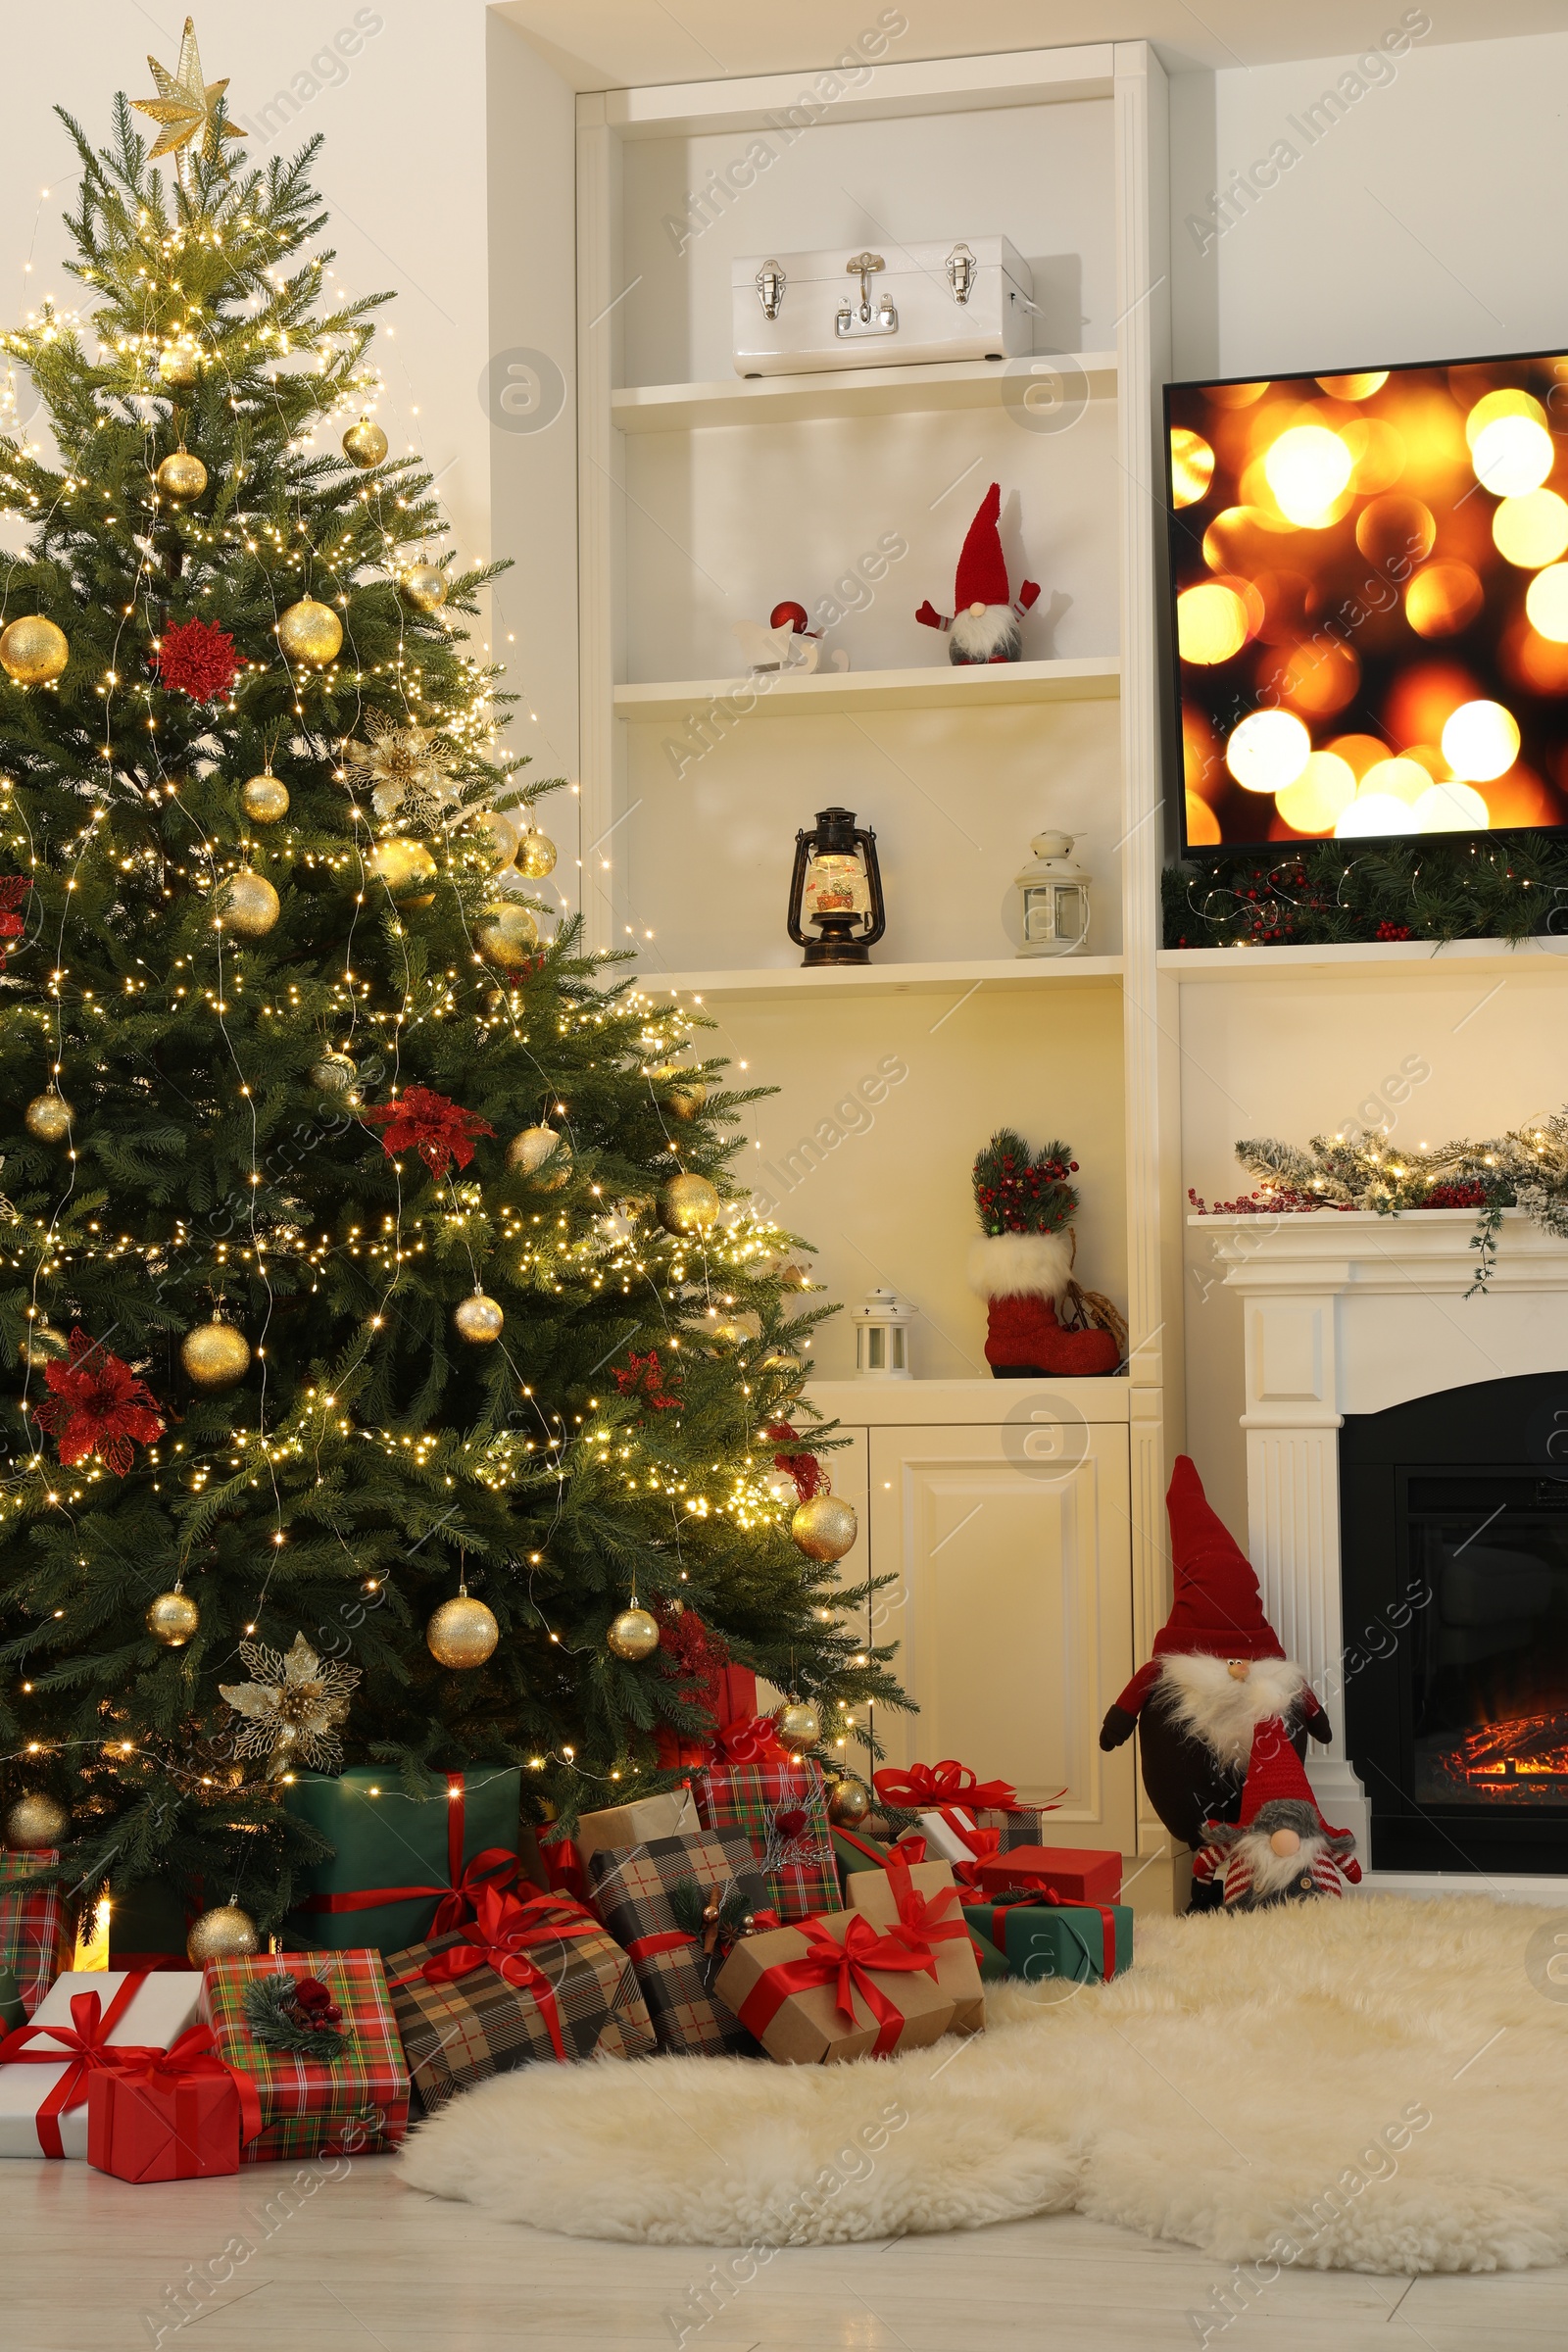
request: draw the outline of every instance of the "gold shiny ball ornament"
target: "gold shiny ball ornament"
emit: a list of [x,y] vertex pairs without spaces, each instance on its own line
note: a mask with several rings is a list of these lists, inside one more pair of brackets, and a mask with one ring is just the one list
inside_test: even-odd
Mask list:
[[363,1098],[357,1065],[348,1054],[329,1049],[320,1054],[309,1072],[309,1082],[316,1091],[331,1098],[350,1107],[357,1107]]
[[407,600],[422,612],[433,613],[445,603],[448,582],[440,566],[421,563],[411,567],[403,576],[401,584]]
[[223,883],[217,894],[217,921],[243,940],[256,940],[267,936],[278,921],[282,909],[279,896],[270,882],[248,867],[237,871]]
[[287,812],[290,806],[290,795],[286,785],[268,771],[250,777],[241,788],[240,801],[244,813],[256,823],[271,823],[280,820]]
[[388,440],[383,430],[369,416],[362,416],[357,423],[348,428],[342,436],[342,446],[345,456],[357,466],[368,469],[379,465],[388,454]]
[[814,1561],[831,1564],[850,1552],[858,1538],[858,1517],[852,1504],[833,1494],[820,1492],[799,1505],[791,1519],[791,1536],[800,1549]]
[[180,1591],[172,1591],[157,1595],[147,1609],[145,1619],[147,1630],[157,1642],[166,1646],[176,1647],[183,1645],[200,1628],[199,1610],[194,1600]]
[[0,635],[0,665],[14,683],[30,686],[47,684],[62,676],[70,658],[69,640],[55,622],[41,615],[29,615],[13,620]]
[[782,1708],[776,1718],[778,1737],[784,1745],[796,1751],[803,1751],[816,1744],[821,1737],[821,1721],[818,1709],[813,1702],[791,1701]]
[[489,1345],[499,1340],[504,1326],[504,1315],[500,1304],[477,1289],[472,1295],[460,1301],[453,1313],[453,1323],[460,1337],[469,1345]]
[[195,347],[186,342],[168,346],[160,357],[158,372],[164,384],[175,390],[187,390],[195,387],[200,377],[200,357]]
[[508,1146],[506,1157],[510,1169],[533,1178],[539,1190],[552,1192],[562,1190],[570,1179],[571,1157],[569,1147],[563,1135],[550,1127],[541,1125],[520,1131]]
[[210,1961],[253,1956],[261,1950],[261,1938],[255,1921],[240,1905],[230,1903],[211,1908],[200,1915],[189,1930],[186,1941],[187,1956],[194,1967],[202,1967]]
[[665,1230],[674,1235],[685,1236],[704,1233],[717,1221],[720,1205],[718,1192],[708,1178],[694,1174],[680,1174],[665,1183],[659,1196],[659,1213]]
[[157,485],[164,495],[174,501],[184,503],[200,497],[207,487],[208,473],[204,463],[197,457],[181,449],[167,456],[158,466],[156,474]]
[[527,907],[509,901],[502,901],[484,908],[475,931],[475,945],[484,961],[496,968],[508,971],[525,969],[531,962],[538,944],[538,929],[533,915]]
[[19,1797],[7,1813],[5,1823],[6,1843],[11,1850],[29,1851],[58,1847],[70,1828],[70,1810],[53,1796],[41,1791],[28,1791]]
[[607,1636],[607,1644],[613,1654],[628,1662],[640,1661],[653,1653],[660,1644],[660,1627],[657,1619],[647,1609],[634,1605],[619,1612],[612,1621]]
[[649,1073],[652,1080],[658,1085],[668,1090],[663,1096],[663,1105],[672,1117],[685,1121],[693,1120],[706,1105],[707,1092],[705,1083],[692,1072],[678,1065],[660,1065]]
[[722,1350],[732,1350],[746,1345],[754,1336],[746,1326],[726,1317],[707,1329],[707,1336],[710,1344]]
[[308,598],[287,607],[277,624],[277,636],[282,652],[289,661],[308,665],[324,666],[337,658],[343,642],[343,626],[339,615],[329,607]]
[[764,1354],[757,1368],[760,1372],[780,1377],[792,1377],[802,1370],[802,1359],[786,1348],[773,1348]]
[[53,1085],[29,1102],[24,1112],[24,1124],[29,1134],[39,1141],[52,1146],[66,1141],[70,1134],[74,1113],[72,1106]]
[[64,1334],[57,1331],[45,1321],[39,1320],[30,1325],[21,1343],[19,1351],[24,1362],[31,1369],[42,1370],[48,1362],[65,1360],[69,1353],[69,1343]]
[[406,895],[438,878],[439,868],[429,849],[421,842],[401,835],[376,843],[368,860],[371,871],[399,901],[401,906],[413,910],[433,905],[434,892],[425,891],[416,896]]
[[557,846],[541,832],[530,830],[522,835],[514,859],[516,870],[528,879],[544,879],[554,871],[558,857]]
[[191,1330],[181,1343],[180,1357],[186,1374],[198,1389],[213,1392],[228,1389],[244,1378],[250,1367],[252,1352],[247,1337],[233,1325],[216,1318]]
[[853,1828],[863,1822],[870,1810],[871,1802],[870,1793],[860,1781],[846,1777],[838,1781],[829,1791],[827,1806],[830,1822],[843,1827]]
[[453,1670],[467,1670],[480,1666],[494,1653],[499,1638],[499,1625],[489,1606],[465,1592],[437,1607],[426,1627],[426,1644],[438,1663]]

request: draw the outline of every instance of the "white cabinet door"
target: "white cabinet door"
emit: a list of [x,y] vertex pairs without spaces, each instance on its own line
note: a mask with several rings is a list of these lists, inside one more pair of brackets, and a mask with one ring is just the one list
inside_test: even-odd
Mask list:
[[869,1442],[871,1554],[877,1573],[895,1573],[898,1582],[876,1596],[876,1638],[901,1642],[894,1669],[921,1710],[915,1717],[879,1709],[876,1727],[893,1761],[958,1759],[984,1778],[1011,1781],[1025,1803],[1061,1797],[1049,1829],[1053,1840],[1135,1850],[1133,1745],[1105,1756],[1097,1741],[1104,1709],[1129,1679],[1133,1667],[1127,1433],[1121,1425],[1078,1425],[1065,1460],[1012,1426],[872,1429]]

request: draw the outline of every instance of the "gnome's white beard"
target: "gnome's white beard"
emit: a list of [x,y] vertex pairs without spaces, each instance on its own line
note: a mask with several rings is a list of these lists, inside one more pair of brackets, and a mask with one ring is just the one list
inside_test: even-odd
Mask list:
[[1328,1841],[1323,1836],[1302,1836],[1295,1852],[1277,1855],[1270,1843],[1268,1832],[1247,1831],[1227,1850],[1227,1862],[1236,1859],[1245,1865],[1250,1878],[1250,1892],[1255,1897],[1265,1897],[1296,1882],[1303,1872],[1310,1872],[1318,1858],[1328,1850]]
[[1299,1695],[1306,1680],[1302,1667],[1276,1657],[1251,1662],[1245,1680],[1232,1677],[1225,1659],[1195,1653],[1163,1656],[1159,1689],[1171,1719],[1182,1729],[1200,1738],[1225,1763],[1244,1769],[1250,1759],[1255,1727],[1261,1721],[1286,1715]]
[[988,606],[979,615],[966,609],[955,615],[950,628],[950,647],[966,662],[987,662],[1001,656],[1008,660],[1017,660],[1021,644],[1019,624],[1010,605]]

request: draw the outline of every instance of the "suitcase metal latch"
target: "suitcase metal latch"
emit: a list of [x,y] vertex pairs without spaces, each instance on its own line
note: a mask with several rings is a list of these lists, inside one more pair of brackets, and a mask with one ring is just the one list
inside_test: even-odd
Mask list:
[[760,268],[754,280],[764,317],[770,320],[778,318],[786,285],[786,274],[776,261],[767,260]]
[[856,333],[886,334],[898,332],[898,314],[890,293],[885,290],[873,314],[868,281],[870,274],[886,268],[884,258],[866,251],[847,261],[847,273],[859,276],[860,300],[857,308],[848,296],[841,302],[835,318],[835,331],[842,339]]
[[974,288],[978,271],[978,265],[970,249],[960,241],[950,254],[946,263],[946,272],[956,301],[961,305],[966,305]]

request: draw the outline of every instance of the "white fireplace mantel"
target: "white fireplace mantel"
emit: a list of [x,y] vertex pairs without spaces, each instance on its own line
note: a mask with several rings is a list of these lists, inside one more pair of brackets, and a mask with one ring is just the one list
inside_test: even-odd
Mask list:
[[1335,1740],[1308,1760],[1313,1787],[1328,1818],[1354,1829],[1366,1853],[1367,1803],[1344,1745],[1345,1629],[1342,1610],[1338,1432],[1345,1415],[1378,1412],[1416,1397],[1485,1381],[1568,1369],[1568,1243],[1545,1234],[1519,1210],[1505,1211],[1489,1288],[1477,1293],[1476,1212],[1466,1209],[1413,1211],[1395,1217],[1325,1209],[1304,1214],[1193,1216],[1189,1224],[1208,1236],[1227,1287],[1244,1295],[1250,1554],[1260,1578],[1266,1609],[1289,1653],[1303,1665],[1334,1720]]

